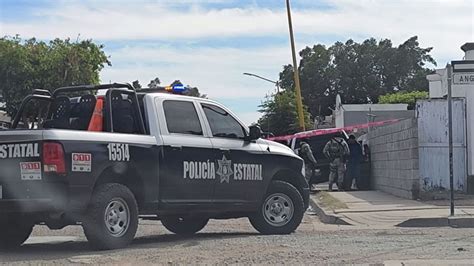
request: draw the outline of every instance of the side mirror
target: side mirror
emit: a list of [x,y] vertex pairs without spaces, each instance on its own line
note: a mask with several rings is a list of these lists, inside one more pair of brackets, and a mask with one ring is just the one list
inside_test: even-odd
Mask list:
[[259,139],[262,135],[262,131],[260,127],[255,125],[251,126],[249,128],[250,131],[249,134],[246,139],[247,141],[251,141]]
[[271,132],[262,132],[262,136],[260,137],[265,138],[274,137],[275,135]]

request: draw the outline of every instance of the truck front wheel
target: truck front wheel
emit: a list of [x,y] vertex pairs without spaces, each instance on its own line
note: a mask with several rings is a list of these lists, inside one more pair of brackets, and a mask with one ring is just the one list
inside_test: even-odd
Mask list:
[[249,217],[251,223],[256,230],[263,234],[291,234],[300,225],[305,211],[303,198],[297,189],[292,185],[284,181],[274,180],[271,184],[258,211]]
[[83,224],[83,228],[87,239],[94,248],[101,250],[115,249],[127,246],[134,239],[138,226],[138,209],[136,200],[132,192],[126,187],[120,184],[113,183],[101,185],[95,189],[85,218]]
[[29,237],[32,232],[34,225],[26,220],[26,221],[16,217],[8,217],[0,219],[0,248],[5,249],[16,248],[22,245]]
[[204,228],[207,224],[209,220],[208,218],[194,217],[162,217],[161,222],[166,229],[176,234],[181,235],[191,235],[196,233]]

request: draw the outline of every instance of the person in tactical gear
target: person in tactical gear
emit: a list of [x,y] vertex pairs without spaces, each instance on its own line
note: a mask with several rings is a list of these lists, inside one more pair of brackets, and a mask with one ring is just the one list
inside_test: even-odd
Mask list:
[[353,190],[357,189],[360,185],[361,184],[360,179],[361,179],[360,172],[360,165],[363,160],[363,154],[361,145],[357,142],[355,136],[350,134],[349,139],[347,142],[349,147],[350,153],[349,159],[347,165],[347,171],[349,175],[350,181],[348,185]]
[[306,139],[301,141],[300,145],[299,156],[304,159],[305,167],[305,177],[308,183],[310,188],[312,187],[311,178],[314,174],[314,172],[317,166],[317,161],[314,156],[311,148]]
[[344,175],[345,169],[345,162],[346,158],[350,153],[349,148],[345,140],[339,137],[333,137],[328,141],[323,150],[323,154],[331,161],[329,166],[330,170],[329,179],[329,191],[332,191],[333,183],[337,181],[338,190],[343,190]]

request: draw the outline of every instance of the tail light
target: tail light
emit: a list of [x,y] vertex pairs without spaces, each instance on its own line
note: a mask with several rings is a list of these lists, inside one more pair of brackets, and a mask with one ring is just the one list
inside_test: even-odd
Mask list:
[[66,168],[65,164],[64,151],[62,146],[60,143],[48,142],[43,142],[43,158],[44,172],[52,172],[60,174],[66,174]]

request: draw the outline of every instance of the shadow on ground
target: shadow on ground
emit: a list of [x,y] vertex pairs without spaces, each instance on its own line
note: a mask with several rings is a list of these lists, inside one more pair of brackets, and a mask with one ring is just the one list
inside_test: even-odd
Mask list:
[[[0,262],[12,262],[19,261],[26,262],[34,260],[57,260],[66,259],[79,256],[93,256],[114,254],[122,250],[99,251],[94,251],[86,241],[67,241],[65,242],[40,243],[26,244],[19,248],[11,250],[0,250]],[[199,245],[199,241],[222,239],[242,238],[261,234],[250,232],[229,232],[227,233],[201,233],[191,236],[185,237],[172,234],[156,235],[149,235],[136,238],[131,245],[124,249],[153,249],[162,246],[175,246],[190,247]]]

